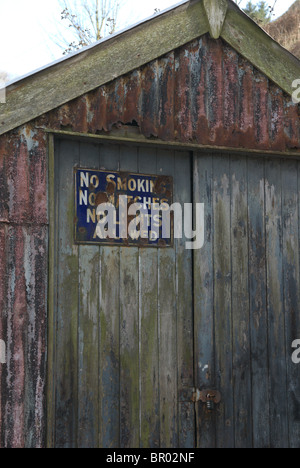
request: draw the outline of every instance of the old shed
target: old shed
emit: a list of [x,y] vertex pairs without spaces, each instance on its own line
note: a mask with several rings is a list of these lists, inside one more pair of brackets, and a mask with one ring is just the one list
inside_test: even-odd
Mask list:
[[[0,431],[0,447],[300,447],[300,366],[291,361],[293,340],[300,339],[299,213],[300,207],[300,132],[299,105],[292,100],[293,81],[300,78],[300,62],[265,33],[230,0],[192,0],[182,4],[8,85],[6,104],[0,105]],[[204,203],[204,244],[201,249],[187,250],[185,238],[155,245],[95,242],[88,235],[88,224],[95,222],[99,183],[103,173],[109,182],[120,179],[120,192],[126,179],[129,190],[145,192],[168,186],[168,197],[179,204]],[[90,204],[88,219],[78,226],[78,207]],[[110,184],[100,193],[111,197],[116,189]],[[213,412],[204,398],[215,398]]]

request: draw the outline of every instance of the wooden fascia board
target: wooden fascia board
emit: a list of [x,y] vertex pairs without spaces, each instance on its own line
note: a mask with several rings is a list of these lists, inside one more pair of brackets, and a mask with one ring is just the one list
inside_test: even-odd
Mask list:
[[0,105],[0,135],[18,127],[68,102],[144,65],[205,34],[209,31],[207,19],[202,2],[196,2],[186,3],[164,14],[160,15],[97,46],[68,59],[14,84],[7,88],[6,104]]
[[300,61],[275,41],[262,29],[246,15],[238,9],[238,8],[233,2],[229,2],[229,6],[222,31],[221,36],[228,44],[283,90],[291,96],[295,90],[292,86],[293,81],[300,78]]

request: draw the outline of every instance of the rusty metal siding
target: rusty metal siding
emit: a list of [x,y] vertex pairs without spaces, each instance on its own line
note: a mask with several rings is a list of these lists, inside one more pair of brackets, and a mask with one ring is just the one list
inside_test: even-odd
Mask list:
[[45,336],[46,318],[45,313],[47,258],[47,235],[46,228],[15,226],[1,226],[1,279],[1,335],[6,344],[6,356],[7,364],[1,368],[1,447],[38,447],[43,444],[44,436],[44,410],[45,406],[44,393],[45,371]]
[[30,134],[24,131],[1,136],[0,169],[1,191],[0,216],[0,334],[6,345],[6,365],[0,365],[1,402],[0,407],[0,447],[39,447],[44,444],[45,434],[44,413],[45,405],[46,301],[48,260],[47,256],[48,244],[47,211],[47,169],[45,140],[33,141]]
[[292,103],[291,99],[222,40],[213,40],[207,35],[143,67],[65,105],[44,115],[23,127],[0,137],[0,313],[0,338],[7,343],[7,366],[0,365],[1,396],[0,403],[0,447],[41,446],[45,443],[45,368],[47,308],[46,301],[48,258],[47,165],[47,142],[44,132],[37,127],[45,127],[59,130],[64,129],[95,134],[109,131],[123,124],[133,124],[138,126],[142,135],[168,141],[275,151],[300,150],[300,135],[299,106]]
[[16,131],[2,136],[0,140],[0,172],[1,190],[0,213],[0,222],[4,223],[21,224],[47,224],[47,207],[48,203],[47,196],[47,155],[46,138],[43,132],[38,130],[32,131],[31,126],[29,126]]
[[122,124],[137,124],[142,135],[168,141],[228,147],[281,151],[300,149],[300,133],[299,106],[292,103],[291,98],[282,91],[221,39],[214,41],[207,35],[125,76],[121,77],[91,93],[85,95],[38,119],[38,123],[54,129],[68,129],[79,132],[95,134],[108,131]]

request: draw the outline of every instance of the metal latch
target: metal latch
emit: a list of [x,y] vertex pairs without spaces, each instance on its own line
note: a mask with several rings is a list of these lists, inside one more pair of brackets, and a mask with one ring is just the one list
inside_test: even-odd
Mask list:
[[193,394],[193,398],[192,398],[195,403],[200,401],[206,404],[208,411],[212,411],[215,409],[215,405],[221,402],[221,394],[219,391],[215,390],[206,389],[201,391],[197,388]]

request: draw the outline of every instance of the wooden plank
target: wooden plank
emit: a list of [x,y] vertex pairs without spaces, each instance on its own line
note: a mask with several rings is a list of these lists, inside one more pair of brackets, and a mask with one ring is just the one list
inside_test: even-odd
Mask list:
[[[119,143],[139,145],[147,147],[158,147],[179,150],[203,152],[206,153],[219,151],[224,152],[229,152],[232,154],[245,154],[260,155],[279,156],[287,158],[299,159],[299,152],[291,150],[279,151],[271,150],[265,150],[250,148],[246,146],[240,147],[229,147],[214,145],[190,143],[188,142],[183,143],[178,141],[164,141],[157,139],[146,139],[143,135],[137,134],[130,136],[124,136],[131,134],[126,126],[122,132],[119,128],[115,135],[97,135],[90,133],[83,133],[72,131],[65,131],[53,129],[43,129],[45,133],[49,133],[55,135],[64,135],[67,137],[76,137],[82,140],[91,140],[116,143],[116,139]],[[296,109],[291,108],[291,116]],[[289,125],[293,124],[293,120],[289,120]],[[294,138],[297,132],[295,128]],[[292,115],[289,119],[293,119]]]
[[267,257],[267,296],[269,333],[268,337],[269,349],[270,424],[271,428],[271,447],[279,448],[286,448],[288,445],[288,434],[287,403],[286,394],[287,390],[286,367],[286,356],[284,308],[283,283],[282,227],[282,201],[281,178],[281,161],[269,160],[266,164],[266,179],[265,183],[266,203],[266,235]]
[[248,158],[248,221],[249,243],[249,294],[251,349],[252,391],[253,448],[266,448],[270,446],[269,396],[268,372],[268,324],[266,294],[266,244],[265,221],[265,160],[254,158]]
[[80,246],[80,264],[79,268],[80,278],[80,294],[79,299],[78,348],[78,448],[97,448],[98,444],[98,417],[99,413],[98,408],[98,339],[99,301],[99,249],[95,246]]
[[300,378],[300,366],[293,363],[291,357],[293,350],[291,346],[294,340],[299,339],[300,333],[300,322],[299,311],[300,295],[299,272],[299,192],[298,183],[300,174],[297,161],[284,161],[282,164],[282,208],[283,230],[283,272],[284,302],[286,333],[286,352],[287,374],[287,392],[289,436],[289,446],[292,448],[299,448],[300,444],[300,390],[299,386]]
[[[194,252],[194,295],[195,361],[196,383],[197,388],[202,389],[214,389],[216,384],[215,377],[215,367],[214,348],[215,344],[214,329],[214,282],[213,249],[214,236],[213,231],[213,159],[212,155],[202,155],[199,153],[195,155],[194,172],[194,203],[204,203],[205,207],[205,243],[203,248]],[[197,448],[214,448],[216,444],[216,438],[215,429],[216,425],[215,414],[208,413],[203,403],[198,403],[196,407],[197,411]]]
[[[98,445],[99,420],[98,397],[98,370],[99,366],[98,359],[99,325],[99,284],[100,252],[98,246],[81,245],[79,249],[79,308],[78,331],[78,448],[96,448]],[[99,155],[99,145],[80,143],[80,166],[91,169],[99,169],[100,160]]]
[[231,240],[232,284],[233,358],[233,380],[234,408],[235,434],[235,448],[252,448],[252,422],[251,399],[251,385],[250,334],[249,311],[248,268],[248,216],[247,157],[237,157],[231,156]]
[[71,141],[62,141],[60,145],[60,152],[56,167],[56,189],[59,193],[58,216],[58,256],[59,262],[58,266],[57,288],[56,337],[56,408],[55,434],[56,438],[55,444],[56,448],[77,447],[77,429],[78,373],[77,365],[78,353],[78,247],[73,244],[74,232],[74,218],[73,167],[79,163],[79,144]]
[[[158,256],[157,249],[139,248],[139,284],[140,330],[140,387],[141,409],[141,447],[149,448],[158,448],[160,444],[159,396],[159,373],[158,350],[158,277],[157,273],[158,267]],[[146,174],[156,174],[157,170],[157,155],[155,149],[151,149],[139,148],[139,172]]]
[[[175,251],[172,247],[171,249],[159,249],[158,272],[159,285],[158,296],[159,326],[159,368],[160,390],[160,419],[161,423],[160,448],[170,448],[178,446],[178,436],[177,419],[178,415],[177,408],[177,337],[176,290],[175,283],[176,279],[175,270],[176,266]],[[158,174],[165,175],[174,176],[174,153],[168,151],[158,150],[157,168]]]
[[120,276],[120,256],[118,247],[103,247],[101,250],[101,277],[100,310],[100,337],[99,350],[100,354],[99,365],[99,381],[100,429],[100,439],[99,446],[103,448],[116,448],[120,447],[120,317],[119,313],[120,305],[120,284],[119,280]]
[[214,217],[214,282],[215,286],[214,295],[215,321],[215,358],[216,386],[222,395],[222,400],[217,410],[216,428],[217,448],[230,448],[234,447],[234,420],[232,366],[232,328],[231,295],[232,272],[231,265],[231,240],[230,217],[230,163],[229,156],[225,155],[214,155],[213,161],[214,177],[213,207]]
[[[194,383],[194,335],[193,292],[193,254],[191,250],[186,249],[186,238],[184,234],[182,239],[175,240],[176,270],[176,291],[177,313],[177,330],[178,388],[179,392],[187,387],[193,387]],[[180,204],[184,212],[184,203],[192,203],[192,157],[190,152],[175,152],[174,193],[173,202]],[[178,411],[178,421],[179,427],[178,431],[179,443],[179,447],[184,448],[195,448],[195,406],[193,402],[179,402]]]
[[[139,376],[139,255],[137,247],[122,247],[120,250],[120,322],[121,326],[120,335],[120,415],[120,442],[121,448],[135,448],[139,447],[140,441],[140,399]],[[122,147],[120,157],[120,169],[123,171],[137,171],[138,167],[138,156],[137,149],[133,147]]]
[[[101,264],[100,277],[100,331],[99,354],[99,397],[100,421],[99,446],[105,448],[116,448],[120,447],[120,247],[100,247]],[[101,168],[105,170],[119,170],[120,158],[120,147],[117,145],[101,145],[100,153],[101,163]]]

